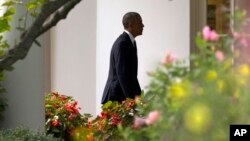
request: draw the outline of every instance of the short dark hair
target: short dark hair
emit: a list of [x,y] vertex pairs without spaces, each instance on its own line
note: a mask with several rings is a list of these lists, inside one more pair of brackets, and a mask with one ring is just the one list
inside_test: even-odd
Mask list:
[[127,29],[129,27],[129,23],[133,23],[134,22],[136,18],[141,17],[139,13],[135,12],[130,12],[126,13],[123,17],[123,18],[122,22],[125,29]]

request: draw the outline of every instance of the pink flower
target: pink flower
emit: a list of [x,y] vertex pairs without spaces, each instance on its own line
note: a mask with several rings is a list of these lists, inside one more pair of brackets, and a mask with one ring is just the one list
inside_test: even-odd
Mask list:
[[241,38],[240,40],[240,44],[245,47],[249,46],[248,45],[247,39],[245,38]]
[[149,113],[147,117],[145,123],[147,124],[145,125],[150,125],[156,122],[159,118],[159,112],[157,111],[153,111]]
[[203,38],[207,41],[216,41],[219,39],[219,35],[215,32],[217,31],[211,30],[209,26],[205,26],[203,29],[202,34],[203,32]]
[[221,51],[219,50],[215,52],[216,59],[219,61],[223,61],[224,59],[224,53]]
[[172,64],[176,59],[177,58],[170,53],[171,52],[166,52],[166,54],[162,61],[160,61],[164,64]]
[[138,117],[136,116],[133,123],[132,127],[136,129],[138,129],[146,125],[146,121],[145,123],[146,120],[144,118]]
[[241,35],[237,32],[233,32],[233,37],[237,39],[240,38]]

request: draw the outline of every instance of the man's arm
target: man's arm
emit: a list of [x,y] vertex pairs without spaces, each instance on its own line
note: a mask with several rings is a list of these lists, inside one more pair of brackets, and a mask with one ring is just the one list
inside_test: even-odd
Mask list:
[[117,52],[116,59],[116,67],[118,79],[120,83],[120,85],[124,94],[125,94],[125,97],[134,98],[135,95],[132,90],[133,80],[134,75],[131,69],[131,65],[129,61],[131,58],[129,47],[127,46],[126,42],[122,42],[119,44],[120,46]]

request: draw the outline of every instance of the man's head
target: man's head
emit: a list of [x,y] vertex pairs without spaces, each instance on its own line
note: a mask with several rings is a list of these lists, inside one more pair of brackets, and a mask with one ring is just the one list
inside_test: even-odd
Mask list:
[[125,29],[128,31],[135,37],[139,35],[142,35],[142,33],[144,25],[143,25],[141,16],[138,13],[134,12],[130,12],[126,13],[123,17],[123,20],[122,20],[124,28]]

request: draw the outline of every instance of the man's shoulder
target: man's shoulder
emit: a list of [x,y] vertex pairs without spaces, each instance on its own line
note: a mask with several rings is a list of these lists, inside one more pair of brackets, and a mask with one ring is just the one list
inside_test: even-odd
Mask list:
[[129,41],[130,41],[129,36],[128,37],[127,33],[123,32],[125,33],[123,33],[116,39],[115,44],[124,42],[125,43]]
[[118,40],[127,40],[129,36],[128,35],[128,34],[124,32],[121,34],[120,35],[117,39]]

